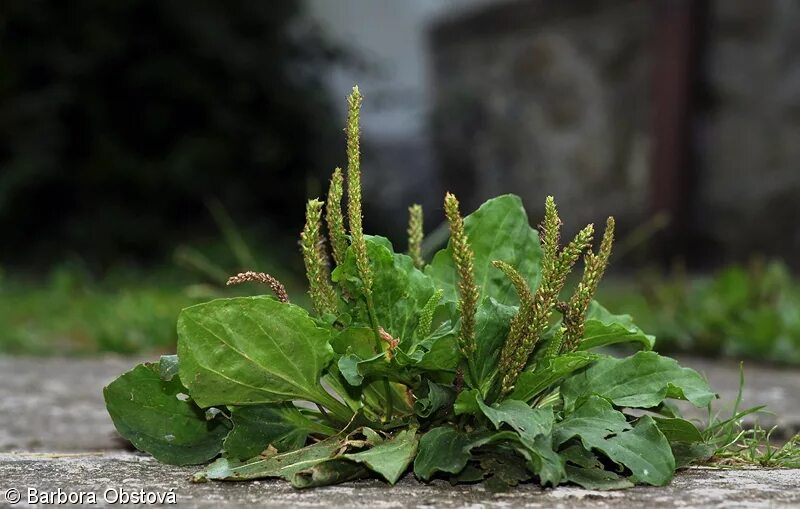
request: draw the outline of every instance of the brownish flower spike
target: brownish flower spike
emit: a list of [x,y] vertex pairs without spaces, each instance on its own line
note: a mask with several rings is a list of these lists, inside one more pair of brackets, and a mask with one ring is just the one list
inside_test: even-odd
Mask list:
[[284,286],[281,282],[269,274],[262,272],[246,271],[230,277],[227,281],[228,286],[241,284],[247,282],[257,282],[268,285],[276,297],[282,302],[288,303],[289,301],[288,295]]

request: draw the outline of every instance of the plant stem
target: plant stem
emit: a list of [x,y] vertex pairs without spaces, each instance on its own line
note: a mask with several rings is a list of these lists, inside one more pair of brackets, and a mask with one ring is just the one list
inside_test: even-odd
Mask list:
[[[382,343],[376,313],[375,313],[371,290],[365,290],[365,295],[368,313],[372,327],[375,340],[375,345],[378,352],[382,351]],[[386,398],[386,404],[384,409],[386,422],[390,421],[393,413],[393,402],[390,384],[387,376],[383,380],[384,391]]]

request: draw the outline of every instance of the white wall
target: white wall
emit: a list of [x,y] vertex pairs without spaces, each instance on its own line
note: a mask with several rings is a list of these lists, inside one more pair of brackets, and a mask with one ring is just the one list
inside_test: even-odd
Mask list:
[[[341,72],[328,79],[334,97],[345,98],[353,84],[358,84],[365,96],[363,115],[363,127],[365,134],[374,139],[387,138],[391,139],[415,137],[422,134],[429,103],[426,34],[431,22],[441,16],[447,16],[492,0],[306,0],[309,14],[336,40],[344,41],[376,67],[376,72]],[[343,110],[344,100],[337,102]]]

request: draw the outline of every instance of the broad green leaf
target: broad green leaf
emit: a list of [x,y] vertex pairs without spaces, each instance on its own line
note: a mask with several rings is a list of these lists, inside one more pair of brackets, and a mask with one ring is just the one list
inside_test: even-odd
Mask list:
[[414,463],[414,471],[416,476],[423,480],[428,480],[438,472],[457,474],[465,467],[470,458],[471,449],[494,443],[505,442],[524,448],[520,441],[520,435],[511,431],[504,431],[494,432],[485,430],[468,433],[463,433],[448,426],[442,426],[433,429],[423,435],[419,444],[419,451]]
[[525,452],[528,459],[528,468],[539,477],[541,485],[545,486],[549,485],[555,487],[565,478],[564,461],[555,451],[553,447],[553,440],[551,435],[538,435],[531,444],[528,440],[524,440],[520,443],[525,447]]
[[[556,424],[554,434],[556,445],[560,445],[574,436],[591,436],[593,440],[602,439],[609,435],[630,430],[631,428],[624,415],[613,407],[608,401],[600,397],[592,395],[586,398],[578,408],[567,414],[563,420]],[[588,450],[592,447],[583,442]]]
[[[394,253],[390,242],[386,238],[375,236],[366,236],[367,250],[373,277],[372,291],[378,323],[395,338],[406,344],[412,343],[419,318],[418,314],[434,292],[434,284],[432,279],[414,266],[412,259],[408,256]],[[353,295],[363,295],[363,290],[356,266],[354,253],[348,248],[345,262],[331,273],[333,280],[345,288]],[[364,323],[368,322],[363,299],[358,300],[361,310],[360,318]]]
[[482,412],[498,430],[503,423],[507,424],[518,433],[525,444],[533,444],[535,439],[541,435],[550,435],[554,419],[552,408],[532,408],[527,404],[518,400],[506,400],[489,406],[484,403],[482,398],[478,397],[477,402]]
[[454,393],[451,389],[428,380],[427,382],[428,388],[427,394],[423,397],[421,397],[414,402],[413,409],[416,414],[424,418],[429,417],[440,409],[446,408],[453,404],[454,397]]
[[206,480],[246,480],[279,477],[290,480],[294,474],[333,458],[342,445],[342,437],[334,436],[306,447],[292,451],[267,457],[256,457],[244,462],[229,458],[220,458],[208,466],[205,470],[195,474],[193,480],[198,483]]
[[450,427],[442,427],[434,428],[423,435],[419,443],[419,451],[414,462],[414,471],[417,477],[423,480],[428,480],[438,472],[445,472],[456,474],[465,467],[470,457],[470,449],[473,444],[468,436]]
[[588,352],[569,352],[547,359],[542,360],[536,367],[534,371],[527,371],[521,374],[518,378],[510,398],[525,401],[529,401],[544,390],[558,382],[567,376],[596,360],[603,358],[604,356]]
[[267,297],[260,296],[220,299],[186,308],[181,312],[178,322],[180,375],[193,397],[201,406],[224,405],[242,405],[279,402],[302,399],[328,405],[332,399],[319,384],[320,375],[333,357],[333,351],[329,343],[331,334],[329,329],[318,327],[303,308]]
[[[465,217],[464,222],[470,245],[474,253],[474,266],[475,278],[482,298],[491,297],[501,304],[514,305],[518,304],[518,298],[512,284],[501,271],[492,265],[493,260],[502,260],[512,265],[526,278],[532,288],[538,287],[540,276],[541,250],[537,233],[530,225],[520,198],[514,195],[504,195],[488,200],[479,209]],[[444,290],[444,300],[454,302],[458,301],[457,290],[458,278],[452,258],[451,245],[437,253],[430,264],[424,271],[435,280],[436,287]]]
[[230,408],[233,429],[224,440],[223,447],[228,457],[244,460],[257,456],[271,445],[280,452],[290,451],[304,447],[308,434],[335,435],[337,430],[312,420],[290,403],[280,403]]
[[645,334],[641,329],[634,324],[631,316],[626,314],[616,315],[611,313],[596,301],[592,301],[587,313],[584,336],[578,348],[584,350],[625,342],[640,342],[645,350],[652,350],[655,340],[654,336]]
[[457,396],[454,405],[454,411],[455,415],[470,414],[475,415],[479,415],[482,413],[480,405],[478,403],[478,399],[480,396],[476,389],[467,389],[461,391]]
[[685,467],[698,460],[706,460],[712,457],[716,447],[705,443],[701,433],[694,424],[684,419],[678,418],[670,418],[654,417],[654,420],[659,429],[665,436],[669,442],[678,468]]
[[678,418],[667,418],[655,417],[654,420],[659,429],[670,442],[685,442],[689,443],[696,442],[702,442],[703,438],[700,432],[694,424],[684,419]]
[[222,447],[222,442],[230,429],[222,419],[206,420],[205,413],[190,398],[177,376],[168,381],[161,380],[159,365],[152,363],[139,365],[121,376],[105,387],[103,392],[107,409],[118,432],[138,449],[147,452],[160,461],[169,464],[183,465],[203,463],[218,455]]
[[637,480],[649,484],[661,486],[668,484],[672,479],[676,467],[675,460],[668,442],[650,416],[642,416],[636,423],[631,431],[610,438],[606,441],[611,443],[611,448],[602,449],[609,458],[618,463],[623,464],[632,472]]
[[588,468],[571,465],[565,466],[566,479],[569,481],[579,485],[585,489],[606,491],[611,490],[625,489],[635,486],[630,480],[617,474],[612,471],[606,470],[601,467]]
[[579,399],[595,394],[607,399],[615,405],[622,407],[650,408],[655,407],[667,398],[687,400],[696,406],[703,407],[716,397],[704,379],[692,369],[680,367],[674,359],[660,356],[654,352],[639,352],[624,359],[606,358],[598,361],[587,369],[572,376],[561,385],[561,392],[567,409],[573,408]]
[[415,457],[419,442],[415,426],[399,432],[391,438],[365,451],[345,454],[340,457],[365,465],[371,470],[379,474],[391,484],[395,484],[408,468]]
[[368,327],[347,327],[334,336],[331,342],[334,352],[341,355],[353,353],[362,358],[367,358],[379,353],[376,349],[374,331]]
[[676,465],[668,441],[660,431],[651,417],[645,416],[639,419],[632,428],[622,413],[614,409],[608,401],[597,396],[590,396],[577,408],[555,427],[555,444],[561,444],[573,437],[579,437],[585,449],[597,449],[613,461],[628,468],[639,481],[654,485],[666,485],[672,478]]

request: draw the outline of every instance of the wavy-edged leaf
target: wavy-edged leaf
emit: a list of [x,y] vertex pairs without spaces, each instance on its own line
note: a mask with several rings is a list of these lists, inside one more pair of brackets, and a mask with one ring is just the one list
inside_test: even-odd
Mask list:
[[598,361],[591,366],[567,379],[561,386],[561,392],[567,410],[573,408],[578,400],[593,394],[601,396],[621,407],[650,408],[655,407],[667,398],[687,400],[696,406],[703,407],[716,397],[704,379],[694,370],[682,367],[673,359],[661,356],[654,352],[639,352],[623,359],[607,358]]
[[333,358],[333,351],[329,343],[331,334],[329,329],[319,327],[303,308],[266,296],[220,299],[186,308],[181,313],[178,321],[180,376],[195,400],[200,406],[270,403],[304,399],[326,404],[332,399],[319,384],[321,373]]
[[672,479],[676,465],[669,443],[650,416],[641,417],[632,428],[622,413],[614,409],[609,401],[597,396],[590,396],[579,406],[555,427],[555,444],[561,444],[573,437],[578,437],[587,450],[596,449],[600,451],[613,461],[628,468],[639,481],[654,485],[665,485]]
[[523,442],[527,444],[533,444],[536,438],[541,435],[549,435],[552,430],[554,419],[552,408],[532,408],[522,401],[510,399],[489,406],[484,403],[481,397],[477,397],[477,403],[484,415],[491,421],[498,431],[503,423],[507,424],[519,434]]
[[414,462],[414,471],[416,476],[423,480],[429,480],[438,472],[459,473],[466,465],[470,458],[470,449],[473,443],[467,435],[447,426],[443,426],[431,429],[421,437],[419,444],[419,451]]
[[338,361],[338,369],[349,385],[360,386],[366,376],[373,375],[394,374],[391,370],[389,365],[386,361],[384,353],[380,353],[368,358],[364,359],[353,353],[341,356]]
[[218,455],[222,447],[222,442],[229,430],[226,422],[218,418],[207,420],[204,412],[190,398],[178,377],[173,376],[169,381],[162,380],[159,365],[154,363],[139,365],[122,375],[105,387],[103,392],[107,409],[118,432],[138,449],[150,454],[161,462],[178,465],[201,464]]
[[614,315],[596,301],[592,301],[586,316],[584,336],[578,347],[581,351],[619,343],[632,342],[639,342],[645,350],[652,350],[655,342],[655,336],[645,334],[639,327],[634,324],[631,316],[626,314]]
[[280,403],[230,408],[233,429],[224,440],[223,447],[227,456],[237,459],[244,460],[257,456],[271,445],[279,452],[291,451],[303,447],[309,434],[334,435],[338,431],[309,418],[291,403]]
[[532,443],[526,440],[521,443],[526,447],[528,454],[528,467],[533,473],[539,477],[542,486],[557,486],[565,478],[564,461],[555,450],[553,446],[553,440],[551,435],[538,435]]

